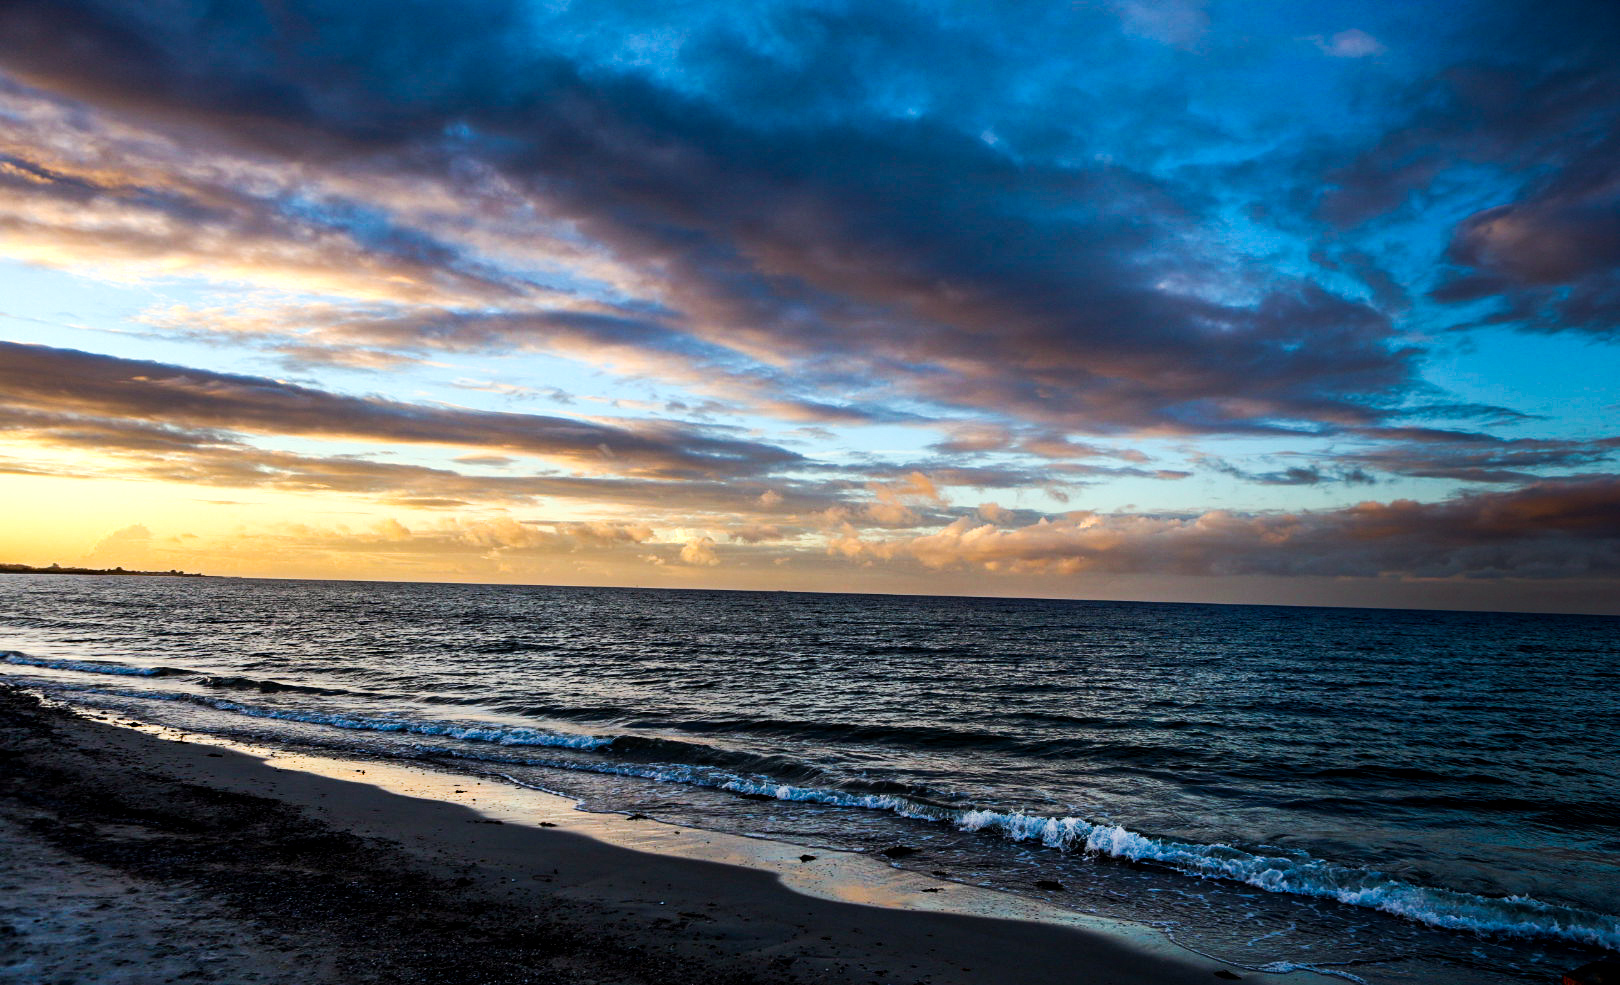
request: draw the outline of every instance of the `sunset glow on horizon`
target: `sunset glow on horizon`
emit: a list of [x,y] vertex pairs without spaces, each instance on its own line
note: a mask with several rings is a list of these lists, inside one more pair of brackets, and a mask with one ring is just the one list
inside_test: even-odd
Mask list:
[[1590,3],[1413,5],[1174,2],[674,5],[475,2],[219,3],[55,0],[0,9],[0,561],[286,577],[1620,612],[1620,63],[1620,6]]

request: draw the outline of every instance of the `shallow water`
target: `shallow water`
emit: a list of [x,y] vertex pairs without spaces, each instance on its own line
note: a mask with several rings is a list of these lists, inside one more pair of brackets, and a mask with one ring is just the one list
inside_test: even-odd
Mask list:
[[1307,965],[1368,982],[1541,982],[1602,948],[1620,950],[1620,749],[1610,724],[1620,719],[1620,618],[980,599],[237,580],[44,576],[0,578],[0,675],[45,686],[62,699],[207,731],[455,763],[459,768],[571,793],[598,810],[636,810],[688,824],[847,848],[917,847],[898,864],[1048,898],[1072,908],[1157,923],[1185,944],[1255,967]]

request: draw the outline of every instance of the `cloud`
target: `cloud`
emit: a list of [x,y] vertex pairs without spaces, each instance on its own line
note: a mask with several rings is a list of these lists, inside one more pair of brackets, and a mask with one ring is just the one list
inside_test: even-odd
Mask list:
[[1451,304],[1495,300],[1494,308],[1482,319],[1485,323],[1510,324],[1545,332],[1582,331],[1601,338],[1620,339],[1620,280],[1614,272],[1620,268],[1620,177],[1605,186],[1569,196],[1555,194],[1512,205],[1498,206],[1472,215],[1457,227],[1447,257],[1460,270],[1433,291],[1434,298]]
[[1179,46],[1189,46],[1202,39],[1209,26],[1209,18],[1204,0],[1112,0],[1112,5],[1119,15],[1127,33]]
[[[348,456],[310,456],[243,445],[179,444],[154,455],[137,434],[132,448],[121,447],[122,431],[111,425],[86,435],[84,447],[99,453],[94,461],[9,462],[6,470],[17,474],[87,479],[130,478],[226,488],[255,488],[297,493],[357,495],[382,498],[394,504],[533,504],[551,499],[562,499],[600,508],[605,506],[667,512],[682,518],[711,512],[730,517],[819,511],[849,502],[851,483],[774,481],[782,498],[778,504],[760,504],[761,486],[755,482],[603,476],[543,475],[467,475],[447,469],[376,461]],[[57,430],[34,428],[12,434],[61,446]]]
[[1389,503],[1366,502],[1342,509],[1288,513],[1207,512],[1182,516],[1079,513],[1008,529],[961,518],[939,530],[907,539],[867,541],[849,532],[834,546],[841,554],[857,559],[911,560],[933,569],[971,567],[1003,572],[1060,574],[1149,572],[1201,576],[1243,575],[1438,578],[1522,578],[1611,577],[1620,572],[1620,476],[1607,475],[1559,482],[1544,482],[1514,492],[1466,495],[1438,503],[1399,500]]
[[[85,174],[50,181],[55,197],[133,213],[89,232],[74,218],[83,203],[24,220],[28,234],[65,257],[91,238],[105,250],[165,229],[164,246],[131,244],[168,264],[254,275],[282,263],[279,283],[331,271],[330,290],[369,300],[437,306],[444,318],[416,327],[410,347],[488,344],[491,319],[525,337],[631,331],[637,338],[611,357],[630,368],[634,350],[656,353],[659,371],[711,376],[765,410],[810,421],[871,421],[885,389],[927,406],[990,410],[1080,433],[1249,431],[1373,421],[1413,383],[1414,353],[1397,345],[1385,314],[1300,276],[1265,275],[1202,233],[1198,193],[1066,146],[1011,152],[945,113],[893,119],[874,91],[825,116],[788,62],[757,63],[749,48],[701,36],[712,88],[679,86],[537,37],[517,6],[490,2],[457,19],[430,5],[359,2],[314,12],[295,2],[278,16],[313,25],[325,44],[257,44],[278,29],[255,4],[173,5],[158,19],[132,4],[80,2],[10,5],[0,23],[0,56],[17,76],[58,99],[90,102],[119,123],[81,139],[105,139],[108,162],[137,135],[154,147],[180,133],[207,137],[151,153],[154,166],[208,153],[236,162],[277,193],[253,195],[238,176],[145,194],[146,184]],[[1203,29],[1200,5],[1121,5],[1131,29],[1185,44]],[[860,13],[777,14],[876,30],[898,47],[929,24]],[[1008,46],[1040,41],[1023,20],[988,14],[951,35],[972,45],[976,29]],[[756,115],[734,112],[731,72],[778,97]],[[474,208],[449,222],[414,204],[409,191],[441,203],[464,189]],[[543,229],[552,262],[519,251],[514,214]],[[313,199],[281,192],[292,170],[324,191]],[[202,225],[220,240],[187,254],[187,236]],[[383,350],[371,344],[341,357],[374,364]],[[920,68],[933,67],[926,48],[903,48]],[[585,272],[596,286],[587,289],[557,269]],[[496,245],[534,262],[499,262]],[[1091,28],[1079,10],[1066,31]]]
[[1320,180],[1322,216],[1344,227],[1410,218],[1422,207],[1465,216],[1453,227],[1430,299],[1450,307],[1459,327],[1499,324],[1540,332],[1572,332],[1612,341],[1620,310],[1620,291],[1612,274],[1620,251],[1620,183],[1611,164],[1620,150],[1620,67],[1611,54],[1620,43],[1620,7],[1577,0],[1551,0],[1533,7],[1484,7],[1461,28],[1460,56],[1420,76],[1396,105],[1401,111],[1378,141]]
[[[1586,545],[1564,530],[1585,472],[1607,467],[1616,445],[1574,425],[1527,439],[1528,417],[1469,404],[1422,378],[1438,328],[1495,324],[1609,340],[1620,323],[1615,5],[1465,5],[1443,38],[1401,34],[1397,17],[1300,28],[1271,11],[1237,21],[1204,3],[905,5],[684,5],[390,1],[20,0],[0,10],[0,250],[15,260],[141,284],[168,298],[124,326],[226,364],[293,367],[301,382],[42,346],[0,345],[0,429],[21,449],[0,470],[362,498],[412,516],[359,531],[284,531],[286,549],[471,557],[624,555],[728,573],[764,556],[977,571],[1459,575],[1608,570],[1606,533]],[[1086,500],[1102,482],[1186,479],[1195,470],[1332,501],[1376,476],[1497,486],[1490,494],[1308,511],[1048,515],[1034,507]],[[599,403],[519,374],[564,358],[625,382],[612,416],[490,412],[406,397],[395,373],[524,410]],[[1226,462],[1193,445],[1202,435],[1269,439],[1268,449]],[[1503,535],[1480,518],[1515,508],[1552,518]],[[556,502],[606,528],[539,522]],[[396,392],[368,395],[309,380],[327,374]],[[319,442],[359,442],[368,455],[321,454]],[[1397,425],[1449,419],[1482,431]]]
[[1385,428],[1369,435],[1387,443],[1366,451],[1342,453],[1340,460],[1358,469],[1371,469],[1396,475],[1484,483],[1527,483],[1541,480],[1549,469],[1579,470],[1611,461],[1620,449],[1620,436],[1588,440],[1508,439],[1477,432],[1427,428]]
[[166,539],[155,557],[158,562],[178,560],[213,571],[252,569],[266,563],[341,570],[382,571],[395,575],[426,569],[489,576],[507,569],[549,571],[577,570],[587,564],[594,570],[612,570],[612,565],[632,563],[635,551],[656,538],[652,527],[634,522],[524,521],[506,513],[479,517],[449,516],[426,523],[405,523],[387,516],[360,526],[301,523],[272,524],[239,531],[230,538],[184,534]]
[[706,535],[688,540],[681,548],[679,556],[682,563],[694,566],[712,566],[720,564],[719,559],[714,551],[715,541]]
[[[492,353],[545,352],[600,366],[620,375],[656,378],[713,398],[707,406],[731,412],[751,412],[790,421],[851,424],[904,419],[908,414],[875,403],[829,402],[786,394],[793,384],[782,373],[720,343],[698,339],[654,313],[616,309],[598,302],[544,297],[509,301],[503,310],[381,303],[339,305],[326,302],[207,308],[172,306],[147,311],[142,318],[161,333],[207,343],[255,346],[275,355],[286,365],[376,368],[390,362],[424,362],[433,353]],[[558,389],[460,378],[450,385],[517,398],[544,396],[561,403],[572,403],[572,395]]]
[[685,478],[759,474],[800,463],[802,455],[766,444],[710,435],[697,428],[661,421],[627,421],[615,424],[540,415],[486,412],[408,403],[377,397],[351,397],[260,377],[243,376],[41,346],[0,342],[0,408],[10,405],[24,413],[24,424],[39,412],[82,418],[90,427],[107,418],[148,423],[147,435],[173,435],[175,427],[223,432],[363,439],[388,443],[437,444],[532,454],[590,472]]
[[1314,486],[1326,483],[1371,484],[1377,481],[1361,468],[1326,468],[1315,465],[1290,465],[1266,471],[1246,470],[1215,456],[1205,456],[1199,461],[1204,467],[1216,472],[1261,485],[1282,486]]
[[[472,506],[534,506],[549,500],[566,500],[585,510],[633,510],[677,525],[706,516],[721,524],[765,521],[841,508],[859,510],[871,496],[865,476],[810,477],[752,476],[749,469],[723,470],[713,477],[628,467],[620,475],[589,469],[590,474],[524,474],[511,456],[474,453],[457,457],[456,464],[501,469],[497,474],[466,474],[450,469],[346,455],[314,455],[259,447],[254,441],[284,437],[281,432],[252,433],[151,423],[132,417],[87,417],[75,377],[33,377],[30,385],[0,396],[0,430],[18,451],[34,447],[46,454],[37,461],[0,458],[0,470],[10,474],[87,479],[136,479],[223,488],[247,488],[316,495],[332,494],[368,497],[382,504],[441,510]],[[215,377],[200,372],[191,382],[209,381],[222,393],[255,378]],[[133,414],[146,403],[128,398],[117,406]],[[0,375],[30,368],[0,360]],[[310,400],[308,388],[294,388],[290,396]],[[227,417],[222,409],[211,408],[209,419]],[[144,377],[154,364],[134,363]],[[32,398],[42,410],[18,405]]]
[[509,516],[486,520],[454,520],[435,528],[431,536],[465,543],[472,546],[503,552],[537,550],[548,552],[611,548],[617,545],[637,545],[653,539],[654,532],[647,524],[597,521],[583,522],[526,523]]
[[114,531],[103,538],[87,553],[86,560],[122,566],[123,560],[144,557],[148,551],[153,537],[151,530],[143,524],[133,524]]
[[1388,49],[1376,38],[1360,29],[1351,28],[1329,36],[1313,36],[1310,40],[1329,56],[1339,58],[1362,58],[1381,54]]
[[776,524],[768,524],[752,523],[731,529],[728,533],[734,542],[748,544],[755,544],[783,540],[785,535],[782,527]]
[[1113,457],[1135,462],[1147,462],[1147,456],[1140,451],[1101,446],[1093,443],[1077,441],[1062,432],[1041,428],[1014,428],[982,421],[948,425],[946,437],[930,446],[931,450],[947,455],[961,456],[966,455],[1019,453],[1053,460],[1103,457]]

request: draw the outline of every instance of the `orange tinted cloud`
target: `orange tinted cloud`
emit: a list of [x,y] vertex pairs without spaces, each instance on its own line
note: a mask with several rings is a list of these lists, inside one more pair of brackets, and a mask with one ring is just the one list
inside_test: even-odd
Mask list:
[[1008,529],[962,517],[933,532],[907,538],[863,539],[846,530],[835,547],[847,557],[916,562],[931,568],[978,567],[994,571],[1045,572],[1056,574],[1165,572],[1181,575],[1302,575],[1368,577],[1542,577],[1611,576],[1620,572],[1620,475],[1536,484],[1513,492],[1465,495],[1433,504],[1401,499],[1390,503],[1367,502],[1342,509],[1298,512],[1244,513],[1220,510],[1180,516],[1078,513]]

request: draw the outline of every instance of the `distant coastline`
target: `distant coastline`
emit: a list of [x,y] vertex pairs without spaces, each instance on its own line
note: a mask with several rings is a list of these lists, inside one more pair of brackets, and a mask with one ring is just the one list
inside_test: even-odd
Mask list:
[[100,575],[164,576],[177,577],[207,577],[200,573],[190,573],[177,570],[160,571],[128,570],[121,567],[106,569],[52,565],[44,567],[13,563],[0,563],[0,574],[20,574],[24,575],[47,574]]

